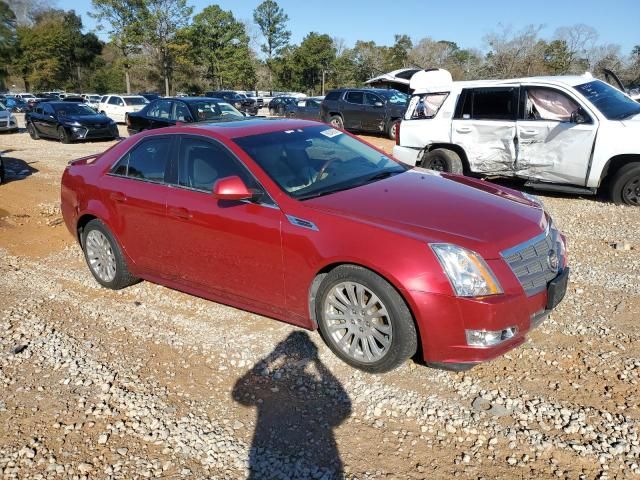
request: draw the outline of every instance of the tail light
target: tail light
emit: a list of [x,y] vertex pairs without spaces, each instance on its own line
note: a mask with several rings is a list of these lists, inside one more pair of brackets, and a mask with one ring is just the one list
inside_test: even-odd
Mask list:
[[396,126],[395,143],[395,144],[399,146],[400,144],[400,135],[401,123],[403,122],[398,122]]

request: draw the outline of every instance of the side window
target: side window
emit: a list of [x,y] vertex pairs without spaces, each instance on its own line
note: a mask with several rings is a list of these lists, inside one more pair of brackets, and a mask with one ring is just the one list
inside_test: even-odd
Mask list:
[[193,120],[191,113],[187,105],[180,101],[174,102],[175,108],[175,112],[172,119],[176,121],[187,122],[192,122]]
[[167,137],[160,137],[147,140],[136,146],[117,163],[113,168],[111,172],[113,174],[155,182],[164,182],[165,172],[171,144],[171,138]]
[[162,120],[167,120],[171,117],[172,101],[162,100],[156,103],[149,115],[155,118],[164,119]]
[[326,100],[333,101],[338,100],[340,96],[340,92],[338,91],[332,91],[328,93],[325,98]]
[[540,87],[527,87],[525,97],[524,120],[537,120],[567,122],[570,121],[572,113],[580,108],[576,102],[563,93],[555,89]]
[[378,102],[384,103],[381,98],[374,94],[367,92],[366,92],[364,96],[365,101],[364,103],[369,106],[373,106]]
[[352,92],[348,92],[345,98],[346,101],[350,103],[357,104],[363,104],[363,92],[353,91]]
[[429,119],[435,117],[449,94],[447,91],[442,93],[433,93],[414,95],[409,103],[409,105],[405,114],[405,119],[409,120],[416,119]]
[[114,96],[111,96],[108,101],[108,104],[114,105],[118,105],[118,102],[119,98]]
[[516,120],[517,107],[513,88],[488,88],[486,89],[476,89],[473,93],[472,118],[479,120]]
[[178,183],[183,186],[210,193],[215,182],[219,179],[231,176],[239,176],[249,188],[255,188],[255,182],[247,170],[221,145],[201,139],[185,137],[181,140],[180,145],[178,175]]
[[43,107],[43,113],[46,115],[54,116],[54,111],[52,107],[50,105],[46,105],[46,103]]
[[108,96],[105,95],[100,98],[99,103],[105,103],[107,101],[108,97]]
[[155,118],[159,117],[159,101],[154,101],[149,107],[146,113],[147,117]]
[[35,109],[35,113],[38,114],[42,114],[43,112],[43,110],[41,106],[37,106]]

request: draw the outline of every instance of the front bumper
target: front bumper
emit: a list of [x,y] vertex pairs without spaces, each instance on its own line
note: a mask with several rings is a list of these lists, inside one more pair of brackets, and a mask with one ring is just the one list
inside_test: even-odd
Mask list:
[[[527,297],[524,292],[520,294],[506,294],[475,299],[420,292],[408,292],[415,312],[421,339],[423,359],[428,366],[458,371],[466,370],[480,363],[492,360],[521,345],[530,331],[540,325],[553,309],[563,299],[570,269],[566,268],[549,284],[548,289],[534,296]],[[517,328],[517,333],[512,337],[495,346],[488,347],[468,346],[465,330],[481,330],[494,331],[512,328]]]
[[18,130],[18,126],[17,121],[13,120],[3,119],[1,120],[0,121],[0,132],[7,132],[16,131]]

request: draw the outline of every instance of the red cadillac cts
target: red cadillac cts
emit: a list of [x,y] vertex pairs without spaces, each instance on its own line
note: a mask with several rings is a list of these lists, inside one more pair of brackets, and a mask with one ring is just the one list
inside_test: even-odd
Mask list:
[[355,136],[311,121],[255,119],[204,125],[179,126],[145,132],[126,139],[100,155],[72,161],[62,177],[62,210],[67,227],[80,243],[93,276],[106,288],[120,289],[142,279],[319,331],[332,351],[351,366],[370,372],[386,372],[418,353],[429,366],[461,370],[496,357],[523,343],[526,335],[563,299],[568,279],[565,240],[535,198],[475,179],[404,166]]

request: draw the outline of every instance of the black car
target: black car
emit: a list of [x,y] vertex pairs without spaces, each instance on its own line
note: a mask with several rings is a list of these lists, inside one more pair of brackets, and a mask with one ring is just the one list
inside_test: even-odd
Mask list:
[[205,121],[219,121],[236,120],[246,118],[242,113],[223,100],[218,98],[194,97],[182,97],[178,98],[161,98],[151,102],[138,112],[129,113],[127,117],[127,127],[130,135],[141,131],[174,125],[178,122],[187,123]]
[[331,90],[326,96],[321,105],[321,120],[341,129],[367,132],[384,133],[391,139],[395,139],[397,127],[403,116],[408,104],[408,95],[393,89],[348,89]]
[[204,93],[206,97],[222,99],[233,106],[240,111],[249,115],[253,116],[257,115],[259,108],[256,100],[249,98],[234,91],[212,91]]
[[285,114],[286,117],[312,120],[320,120],[320,109],[321,103],[324,97],[310,97],[305,99],[296,101],[297,103],[286,105]]
[[37,103],[34,109],[25,115],[26,128],[32,139],[36,140],[42,137],[58,138],[62,143],[69,143],[75,140],[100,139],[114,139],[120,137],[116,123],[105,115],[99,114],[86,105],[74,102],[53,101],[44,103]]
[[144,92],[142,93],[138,93],[138,95],[143,97],[147,99],[150,102],[157,99],[161,97],[159,94],[151,92]]
[[280,97],[275,97],[269,102],[268,106],[270,115],[277,115],[284,116],[286,111],[287,106],[296,104],[298,100],[296,97],[286,96],[278,96]]

